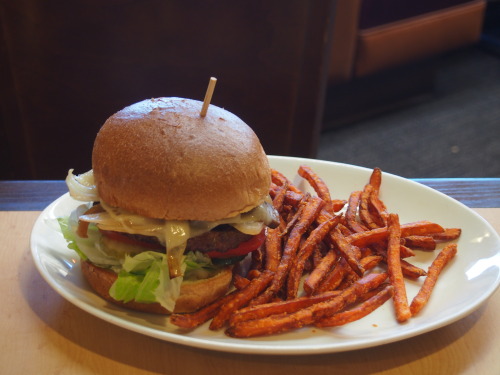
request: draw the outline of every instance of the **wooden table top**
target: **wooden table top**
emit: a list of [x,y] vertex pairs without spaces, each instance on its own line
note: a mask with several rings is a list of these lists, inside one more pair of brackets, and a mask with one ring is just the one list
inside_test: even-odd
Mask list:
[[[1,318],[0,360],[3,374],[155,374],[159,373],[176,374],[288,374],[486,374],[496,375],[500,373],[500,322],[497,311],[500,311],[500,295],[497,291],[489,300],[468,316],[445,327],[405,340],[371,348],[338,353],[301,356],[273,356],[226,353],[194,348],[162,341],[115,326],[89,314],[66,301],[48,285],[37,271],[30,253],[29,240],[32,227],[41,210],[54,199],[66,191],[62,181],[0,181],[0,231],[1,241],[0,264],[2,271],[0,291],[3,297],[0,309]],[[418,181],[444,192],[469,206],[500,232],[500,179],[433,179]]]

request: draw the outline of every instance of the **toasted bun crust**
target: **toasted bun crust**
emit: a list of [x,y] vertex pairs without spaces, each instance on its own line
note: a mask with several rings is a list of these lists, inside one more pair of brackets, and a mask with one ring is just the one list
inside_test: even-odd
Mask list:
[[158,98],[143,101],[125,108],[109,118],[98,133],[94,145],[92,160],[95,181],[101,198],[105,203],[148,217],[173,220],[201,220],[212,221],[236,215],[260,204],[268,193],[270,182],[270,170],[267,158],[257,137],[250,127],[235,115],[211,104],[205,117],[200,117],[202,102],[188,99],[176,98]]
[[[212,302],[221,296],[227,293],[232,280],[232,267],[227,267],[211,278],[190,282],[183,282],[181,286],[181,291],[174,310],[175,313],[183,313],[192,312]],[[109,290],[117,277],[117,274],[110,270],[99,267],[88,261],[82,261],[81,266],[82,272],[85,278],[96,293],[106,300],[113,303],[126,308],[138,311],[160,314],[169,314],[172,313],[157,303],[141,303],[133,301],[125,303],[114,299],[109,295]]]

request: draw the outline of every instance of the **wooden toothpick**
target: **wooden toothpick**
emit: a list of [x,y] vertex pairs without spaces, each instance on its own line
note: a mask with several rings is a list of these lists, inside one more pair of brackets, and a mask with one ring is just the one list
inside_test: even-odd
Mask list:
[[205,117],[207,113],[208,109],[214,90],[217,79],[211,76],[208,86],[205,96],[202,108],[200,114],[201,117]]

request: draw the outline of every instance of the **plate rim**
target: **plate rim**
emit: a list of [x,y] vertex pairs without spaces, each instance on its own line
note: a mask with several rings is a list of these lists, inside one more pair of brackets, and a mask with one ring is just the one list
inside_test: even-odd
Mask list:
[[[156,329],[123,319],[107,311],[75,298],[52,278],[47,270],[43,266],[36,240],[36,231],[43,225],[47,215],[53,208],[70,198],[69,193],[65,193],[47,206],[36,219],[30,235],[30,243],[31,253],[37,270],[52,289],[69,302],[88,313],[116,326],[141,334],[177,344],[208,350],[245,354],[285,355],[296,354],[306,355],[340,352],[362,349],[393,343],[415,337],[451,324],[469,315],[481,306],[493,295],[500,285],[500,277],[497,276],[497,282],[493,285],[472,305],[450,319],[444,319],[428,324],[422,329],[415,333],[411,330],[395,337],[390,336],[386,339],[364,339],[361,343],[356,340],[351,343],[335,345],[329,344],[316,344],[311,348],[299,345],[293,346],[279,345],[283,340],[260,340],[246,339],[234,339],[227,337],[227,342],[219,340],[214,341],[210,338],[201,338],[183,335],[182,332],[171,332]],[[500,237],[491,224],[476,212],[462,203],[432,188],[415,181],[385,172],[384,175],[416,185],[420,188],[439,194],[440,198],[448,199],[459,205],[496,236],[497,244],[500,244]],[[372,169],[343,163],[308,158],[268,155],[270,161],[291,161],[295,163],[316,163],[351,168],[370,173]],[[500,257],[500,248],[497,253]]]

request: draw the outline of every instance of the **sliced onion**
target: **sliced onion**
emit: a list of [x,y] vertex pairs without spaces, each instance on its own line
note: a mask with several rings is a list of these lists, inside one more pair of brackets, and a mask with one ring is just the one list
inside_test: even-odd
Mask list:
[[100,200],[96,185],[95,186],[94,180],[93,171],[91,170],[85,173],[78,175],[73,175],[73,169],[70,169],[66,178],[66,182],[70,195],[75,199],[80,201],[89,202],[99,201]]
[[232,224],[233,227],[239,231],[246,234],[252,235],[256,235],[260,233],[264,227],[265,226],[263,222],[241,222],[243,223],[238,223]]

